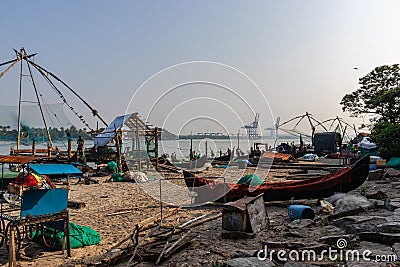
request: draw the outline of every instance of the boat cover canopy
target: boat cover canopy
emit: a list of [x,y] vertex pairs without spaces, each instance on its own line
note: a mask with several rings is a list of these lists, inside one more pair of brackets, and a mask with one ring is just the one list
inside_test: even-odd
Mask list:
[[4,155],[0,155],[0,163],[10,163],[21,164],[25,164],[38,159],[39,158],[37,158],[33,156],[18,156]]
[[108,126],[107,128],[102,131],[103,132],[99,134],[95,137],[94,141],[94,144],[95,148],[106,145],[113,139],[116,133],[115,131],[120,129],[124,124],[132,115],[133,114],[128,114],[120,116],[119,116],[114,119]]
[[40,175],[81,175],[83,171],[81,171],[74,166],[70,164],[49,164],[45,163],[47,164],[28,164],[29,167],[35,172]]

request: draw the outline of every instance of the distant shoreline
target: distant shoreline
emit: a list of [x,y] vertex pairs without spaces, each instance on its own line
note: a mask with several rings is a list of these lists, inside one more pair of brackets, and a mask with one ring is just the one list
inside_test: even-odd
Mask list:
[[[164,140],[187,140],[192,139],[196,140],[201,139],[214,139],[221,140],[238,139],[237,135],[180,135],[180,136],[174,139],[170,139],[166,138],[167,139],[161,138]],[[295,140],[299,139],[299,137],[293,136],[279,136],[278,139],[291,139]],[[253,140],[264,139],[275,139],[275,136],[261,136],[257,138]],[[248,139],[248,137],[246,136],[239,136],[239,139]]]

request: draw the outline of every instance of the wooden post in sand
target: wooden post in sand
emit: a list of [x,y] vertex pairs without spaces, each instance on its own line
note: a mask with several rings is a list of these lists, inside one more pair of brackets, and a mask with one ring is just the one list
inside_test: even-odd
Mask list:
[[122,131],[120,130],[116,130],[116,134],[115,136],[117,155],[117,164],[118,172],[122,172],[121,152],[122,140]]
[[70,216],[68,211],[67,211],[65,223],[65,230],[66,242],[67,256],[70,257],[71,257],[71,253],[70,238],[70,225],[69,216]]
[[36,152],[36,141],[37,140],[33,139],[32,148],[32,156],[35,156]]
[[158,131],[158,127],[155,127],[155,157],[156,161],[155,168],[158,172],[159,169],[158,168],[158,140],[159,136]]
[[71,157],[72,151],[72,140],[70,139],[68,139],[68,145],[67,149],[68,159],[72,158]]
[[48,157],[51,157],[52,155],[52,146],[49,144],[48,143],[47,149],[47,153]]
[[11,224],[10,231],[10,232],[6,234],[10,234],[9,247],[9,267],[15,267],[17,266],[16,261],[15,238],[14,225]]

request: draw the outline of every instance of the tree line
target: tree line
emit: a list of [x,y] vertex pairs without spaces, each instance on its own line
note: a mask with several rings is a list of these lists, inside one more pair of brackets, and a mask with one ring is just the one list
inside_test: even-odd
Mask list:
[[[67,140],[68,138],[72,139],[76,139],[80,136],[85,139],[90,140],[94,138],[82,129],[77,129],[74,125],[69,128],[54,128],[50,127],[48,130],[51,137],[53,141],[58,141]],[[21,125],[20,135],[22,140],[36,140],[38,141],[43,140],[47,141],[47,133],[45,128],[40,128],[30,127],[25,125]],[[0,140],[9,140],[16,141],[18,136],[18,129],[13,129],[9,126],[0,126]]]
[[384,158],[389,159],[395,156],[400,157],[400,68],[398,63],[393,65],[386,65],[377,67],[363,77],[359,79],[359,83],[360,87],[356,90],[344,96],[340,102],[343,111],[348,111],[354,117],[362,117],[370,114],[369,124],[361,127],[367,126],[371,131],[371,141],[375,142],[379,148],[379,155]]

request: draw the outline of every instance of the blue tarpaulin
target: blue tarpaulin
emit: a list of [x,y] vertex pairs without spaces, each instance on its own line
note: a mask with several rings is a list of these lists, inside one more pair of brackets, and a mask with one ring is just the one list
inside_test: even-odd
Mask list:
[[100,134],[96,136],[94,140],[94,144],[95,148],[106,145],[107,144],[113,139],[115,135],[115,131],[120,129],[124,124],[126,120],[130,118],[132,114],[128,114],[126,115],[118,116],[109,124],[107,128],[103,130]]
[[68,203],[68,190],[61,188],[56,188],[52,189],[30,190],[25,191],[22,197],[23,198],[20,216],[22,219],[28,216],[32,217],[46,215],[50,215],[61,212],[67,209]]
[[70,164],[28,164],[29,167],[35,172],[40,175],[81,175],[83,171],[81,171],[74,166]]

